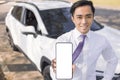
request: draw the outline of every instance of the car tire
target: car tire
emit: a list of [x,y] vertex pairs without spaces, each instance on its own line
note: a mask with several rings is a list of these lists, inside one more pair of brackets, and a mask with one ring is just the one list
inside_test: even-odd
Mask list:
[[119,77],[115,80],[120,80],[120,75]]
[[96,80],[102,80],[103,76],[96,76]]
[[52,80],[50,74],[50,65],[49,65],[45,67],[43,71],[43,74],[44,80]]

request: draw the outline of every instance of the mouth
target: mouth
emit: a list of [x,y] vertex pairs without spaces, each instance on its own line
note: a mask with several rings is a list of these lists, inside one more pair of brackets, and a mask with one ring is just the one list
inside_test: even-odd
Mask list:
[[88,28],[87,24],[86,26],[79,26],[83,29],[87,29]]

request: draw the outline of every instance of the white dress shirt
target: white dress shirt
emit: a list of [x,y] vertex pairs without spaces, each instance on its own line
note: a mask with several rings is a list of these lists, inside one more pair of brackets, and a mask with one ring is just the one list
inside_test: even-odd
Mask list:
[[[110,44],[106,38],[93,32],[94,31],[90,31],[85,35],[87,35],[85,41],[84,46],[80,54],[77,58],[75,62],[73,64],[77,65],[76,66],[75,71],[74,71],[72,80],[96,80],[96,72],[95,74],[96,69],[96,65],[97,61],[100,56],[101,54],[106,61],[107,61],[107,66],[105,67],[107,67],[104,74],[104,78],[101,80],[112,80],[113,74],[114,76],[114,71],[115,71],[118,59],[117,58]],[[81,40],[80,36],[81,34],[76,28],[75,29],[69,32],[62,35],[63,36],[58,37],[57,42],[72,42],[73,46],[73,51],[75,50],[78,44]],[[55,77],[55,73],[53,71],[51,67],[50,68],[50,74],[53,80],[58,80]],[[54,57],[55,59],[55,56]],[[66,58],[67,60],[67,57]]]

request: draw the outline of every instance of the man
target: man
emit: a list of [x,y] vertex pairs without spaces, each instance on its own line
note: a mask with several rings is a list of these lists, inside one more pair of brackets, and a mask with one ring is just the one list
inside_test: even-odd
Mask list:
[[[105,70],[104,77],[102,80],[112,80],[113,75],[116,68],[116,67],[118,60],[110,44],[106,38],[91,31],[90,30],[91,25],[94,19],[95,8],[94,7],[92,2],[90,1],[76,1],[72,6],[70,11],[72,15],[71,17],[73,22],[75,26],[75,29],[69,32],[62,35],[63,36],[58,37],[57,42],[72,42],[73,46],[73,51],[75,51],[80,41],[82,41],[81,35],[86,35],[83,48],[79,55],[75,60],[73,63],[73,76],[72,80],[96,80],[96,72],[95,74],[96,69],[96,65],[98,58],[99,58],[101,54],[106,61],[107,61],[107,65]],[[55,76],[56,66],[56,59],[53,59],[51,65],[53,66],[50,69],[51,76],[53,80],[56,80]],[[67,57],[66,58],[67,60]]]

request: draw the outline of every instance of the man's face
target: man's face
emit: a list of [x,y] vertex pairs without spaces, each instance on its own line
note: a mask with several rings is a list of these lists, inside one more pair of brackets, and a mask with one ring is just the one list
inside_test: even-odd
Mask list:
[[81,6],[75,9],[75,11],[72,17],[72,20],[76,27],[78,31],[82,33],[82,34],[86,34],[89,30],[91,26],[93,19],[94,15],[93,17],[93,13],[90,6],[86,5],[87,6]]

